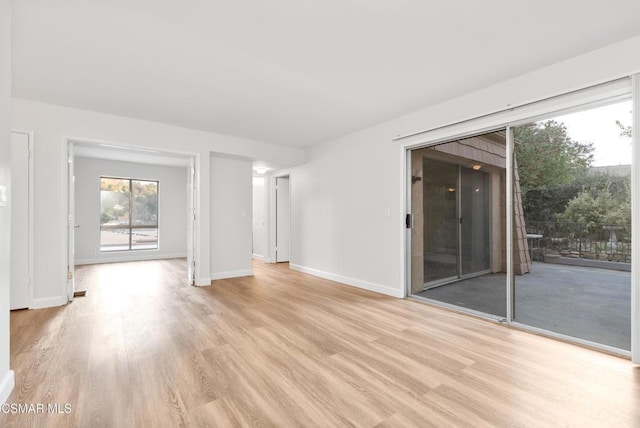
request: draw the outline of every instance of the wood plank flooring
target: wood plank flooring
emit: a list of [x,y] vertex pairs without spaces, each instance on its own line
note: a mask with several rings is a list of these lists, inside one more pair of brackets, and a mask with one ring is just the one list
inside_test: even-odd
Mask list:
[[8,403],[70,403],[71,414],[0,414],[0,426],[91,427],[251,426],[306,427],[496,426],[501,427],[640,427],[640,369],[630,361],[414,302],[387,297],[291,271],[287,265],[254,264],[255,276],[214,282],[213,286],[200,288],[185,285],[185,260],[154,261],[80,267],[78,277],[88,294],[64,307],[11,313],[11,365],[16,373],[16,387]]

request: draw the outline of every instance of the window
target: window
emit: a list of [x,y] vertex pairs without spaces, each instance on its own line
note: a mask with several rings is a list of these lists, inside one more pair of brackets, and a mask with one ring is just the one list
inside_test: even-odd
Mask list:
[[100,221],[101,243],[101,252],[158,249],[158,181],[105,177],[101,177],[100,188],[101,217]]

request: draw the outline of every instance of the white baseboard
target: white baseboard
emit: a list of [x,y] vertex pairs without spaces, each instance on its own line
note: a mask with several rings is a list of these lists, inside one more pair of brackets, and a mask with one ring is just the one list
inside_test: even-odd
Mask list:
[[253,269],[248,269],[246,270],[230,271],[215,273],[210,274],[212,280],[215,280],[232,278],[248,276],[253,276]]
[[195,285],[198,286],[210,286],[211,284],[211,278],[197,278],[195,281]]
[[15,385],[15,375],[13,370],[9,370],[2,381],[0,383],[0,405],[4,404],[8,398],[12,391]]
[[266,257],[261,255],[255,254],[253,254],[252,257],[254,259],[262,261],[266,261]]
[[33,299],[28,309],[40,309],[60,306],[64,305],[68,303],[68,298],[65,296],[60,296],[56,297],[37,299]]
[[399,298],[404,298],[404,291],[387,286],[352,278],[319,270],[290,263],[290,268],[297,271],[348,285],[386,295]]
[[186,253],[163,254],[159,254],[156,252],[130,252],[132,253],[120,254],[110,254],[102,257],[90,259],[76,259],[75,264],[80,265],[112,263],[135,261],[142,261],[166,259],[184,258],[188,257]]

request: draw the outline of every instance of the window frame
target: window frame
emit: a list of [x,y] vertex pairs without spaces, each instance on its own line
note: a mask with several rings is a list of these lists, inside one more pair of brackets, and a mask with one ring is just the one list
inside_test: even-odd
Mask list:
[[[102,180],[105,179],[128,181],[129,185],[128,197],[129,203],[128,225],[112,225],[106,226],[100,223],[100,233],[104,230],[119,230],[124,229],[128,230],[128,249],[106,250],[103,249],[102,238],[100,241],[100,253],[128,252],[135,251],[156,251],[160,250],[159,241],[159,180],[155,179],[146,179],[100,175],[100,184],[102,184]],[[157,204],[156,221],[154,225],[134,225],[132,212],[133,208],[133,181],[148,182],[156,183],[156,192]],[[158,237],[154,248],[133,248],[133,241],[132,237],[135,229],[158,229]],[[102,201],[100,201],[100,213],[102,210]]]

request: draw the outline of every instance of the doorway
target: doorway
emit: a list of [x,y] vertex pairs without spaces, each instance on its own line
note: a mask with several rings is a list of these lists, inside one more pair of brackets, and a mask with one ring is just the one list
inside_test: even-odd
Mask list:
[[[69,142],[69,229],[68,282],[69,300],[87,290],[80,284],[76,284],[75,266],[166,259],[182,259],[185,266],[185,282],[193,285],[197,266],[195,255],[197,217],[195,207],[196,183],[195,159],[193,155],[84,142]],[[115,239],[126,239],[129,245],[113,245]],[[146,244],[138,246],[143,239]],[[83,275],[79,271],[78,280]],[[122,225],[129,224],[128,229]]]

